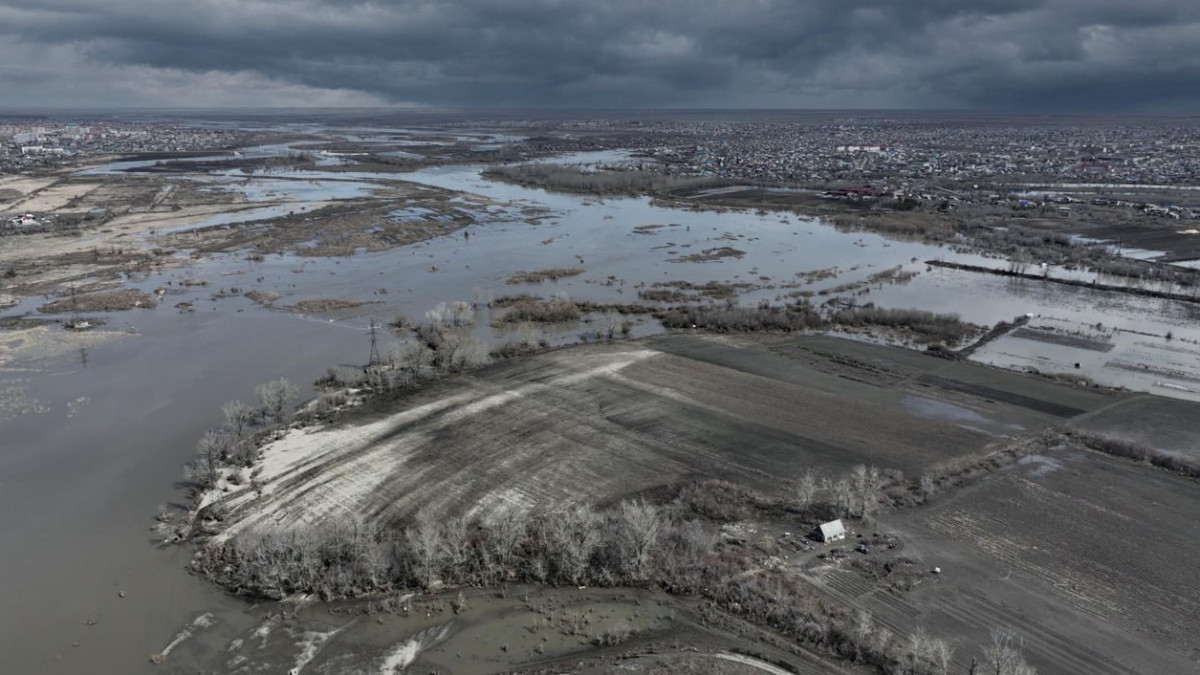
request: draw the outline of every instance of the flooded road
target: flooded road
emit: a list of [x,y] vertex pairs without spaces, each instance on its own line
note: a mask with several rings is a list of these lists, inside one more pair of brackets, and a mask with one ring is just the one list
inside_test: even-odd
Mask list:
[[[479,194],[506,205],[456,234],[386,251],[335,259],[273,255],[258,263],[233,254],[139,279],[134,285],[149,290],[170,283],[171,292],[155,311],[137,310],[109,315],[109,329],[133,331],[100,345],[61,353],[52,361],[0,370],[0,389],[17,388],[36,404],[35,411],[0,420],[0,615],[0,672],[126,674],[189,671],[219,663],[224,645],[259,626],[268,610],[235,600],[185,573],[189,547],[157,548],[150,529],[157,506],[186,500],[179,476],[203,431],[218,424],[220,404],[235,398],[251,401],[255,384],[284,375],[306,387],[332,365],[365,363],[368,345],[364,328],[368,315],[390,320],[397,312],[415,318],[442,301],[480,301],[522,292],[546,295],[561,292],[594,302],[638,302],[638,290],[673,281],[741,284],[740,302],[783,301],[794,291],[820,292],[894,268],[916,275],[904,283],[872,282],[852,291],[860,302],[960,313],[965,320],[986,324],[1027,314],[1045,317],[1066,333],[1094,323],[1136,333],[1114,333],[1112,351],[1090,349],[1093,359],[1080,359],[1053,338],[1004,337],[975,355],[981,361],[1012,367],[1077,370],[1098,382],[1152,389],[1161,381],[1185,386],[1193,374],[1136,370],[1141,355],[1166,344],[1183,362],[1199,353],[1194,306],[925,266],[929,258],[998,266],[995,260],[862,232],[846,232],[793,214],[668,209],[643,198],[591,198],[513,186],[480,179],[479,167],[453,166],[384,175],[314,171],[214,177],[214,187],[242,190],[252,202],[289,194],[297,203],[363,196],[375,181],[400,179]],[[218,290],[235,287],[279,293],[278,306],[321,297],[373,302],[329,321],[261,307],[240,296],[213,300]],[[505,283],[515,272],[556,267],[584,269],[580,275],[538,285]],[[157,667],[148,660],[193,624],[194,628]],[[741,254],[688,263],[689,256],[727,247]],[[798,274],[835,268],[837,273],[816,280]],[[575,157],[571,161],[613,161],[614,154]],[[175,312],[173,303],[193,302],[193,313]],[[189,278],[209,285],[179,288]],[[30,310],[27,302],[4,315]],[[1189,391],[1159,392],[1191,397]],[[644,323],[638,332],[658,330]]]

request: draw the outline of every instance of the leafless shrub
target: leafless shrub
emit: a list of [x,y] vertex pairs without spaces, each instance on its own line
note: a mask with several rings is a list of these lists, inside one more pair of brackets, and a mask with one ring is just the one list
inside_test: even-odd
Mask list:
[[835,312],[831,317],[832,324],[849,327],[878,326],[900,329],[911,333],[919,343],[944,343],[948,345],[954,345],[979,332],[978,327],[962,321],[958,315],[933,313],[928,311],[912,309],[887,309],[868,306]]
[[924,474],[919,480],[919,488],[922,496],[927,499],[936,492],[936,483],[932,477]]
[[660,319],[665,328],[699,328],[719,332],[797,331],[818,328],[824,325],[824,321],[816,311],[806,302],[788,306],[774,306],[765,302],[753,307],[749,307],[728,303],[721,305],[701,305],[671,309],[664,313]]
[[498,326],[517,323],[556,323],[570,321],[577,321],[582,315],[580,308],[564,293],[559,293],[553,298],[545,301],[535,298],[522,297],[513,302],[500,305],[505,311],[493,319],[493,324]]
[[456,301],[451,304],[451,320],[454,326],[469,326],[475,324],[475,315],[473,306],[469,303],[465,301]]
[[389,326],[398,331],[405,331],[414,329],[416,327],[416,323],[411,319],[402,313],[397,313],[389,323]]
[[451,324],[451,309],[445,302],[441,302],[425,313],[426,324],[434,328],[439,328]]
[[530,322],[525,322],[518,325],[514,339],[507,341],[492,350],[491,355],[495,358],[509,358],[535,351],[545,346],[546,341],[539,338],[536,331]]
[[634,632],[628,623],[624,621],[619,621],[602,631],[592,640],[596,645],[603,646],[614,646],[622,644],[626,642],[632,637]]
[[470,303],[465,301],[455,301],[449,304],[444,302],[439,303],[425,314],[427,323],[436,328],[451,326],[458,327],[474,325],[475,320],[474,309]]

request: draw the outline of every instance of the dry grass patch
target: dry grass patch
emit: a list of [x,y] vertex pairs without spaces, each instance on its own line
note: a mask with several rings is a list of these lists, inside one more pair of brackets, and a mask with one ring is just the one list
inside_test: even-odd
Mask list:
[[121,311],[136,308],[154,309],[158,304],[154,297],[142,291],[134,289],[123,289],[112,291],[91,293],[55,301],[43,305],[39,310],[44,313],[94,312],[99,311]]
[[261,291],[255,290],[245,293],[245,297],[261,305],[266,305],[272,303],[280,297],[278,293],[267,291]]
[[558,279],[576,276],[584,272],[584,268],[552,268],[548,269],[529,271],[523,271],[513,274],[507,281],[508,284],[539,284],[545,281],[557,281]]
[[319,313],[359,307],[367,303],[357,301],[338,299],[323,298],[300,301],[292,305],[287,306],[287,309],[294,311],[308,313]]

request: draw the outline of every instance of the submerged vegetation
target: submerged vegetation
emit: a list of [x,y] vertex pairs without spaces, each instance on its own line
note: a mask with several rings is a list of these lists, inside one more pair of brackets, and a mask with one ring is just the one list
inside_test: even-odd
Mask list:
[[529,296],[512,296],[495,300],[491,306],[502,310],[493,320],[493,325],[499,326],[507,324],[528,323],[556,323],[570,321],[576,321],[581,318],[582,312],[578,305],[574,303],[566,293],[560,293],[548,300],[543,300]]
[[585,271],[581,268],[552,268],[530,271],[526,271],[518,272],[509,277],[506,283],[513,285],[522,284],[537,284],[547,281],[557,281],[561,278],[566,278],[579,275]]
[[752,307],[730,303],[698,305],[672,308],[662,313],[661,320],[665,328],[693,328],[721,332],[795,331],[810,330],[845,330],[882,329],[894,332],[918,344],[954,346],[983,332],[983,328],[962,321],[958,316],[911,309],[886,309],[868,305],[840,310],[824,315],[806,300],[788,305],[774,305],[764,302]]

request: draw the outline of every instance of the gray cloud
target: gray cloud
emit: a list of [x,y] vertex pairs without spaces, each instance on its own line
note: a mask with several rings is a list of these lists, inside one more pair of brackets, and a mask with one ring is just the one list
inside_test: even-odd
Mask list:
[[1185,109],[1197,102],[1200,79],[1200,4],[1190,0],[837,0],[374,0],[193,0],[185,4],[153,0],[0,0],[0,88],[27,105],[358,105],[389,104],[559,106],[856,107],[985,107],[1031,109]]

